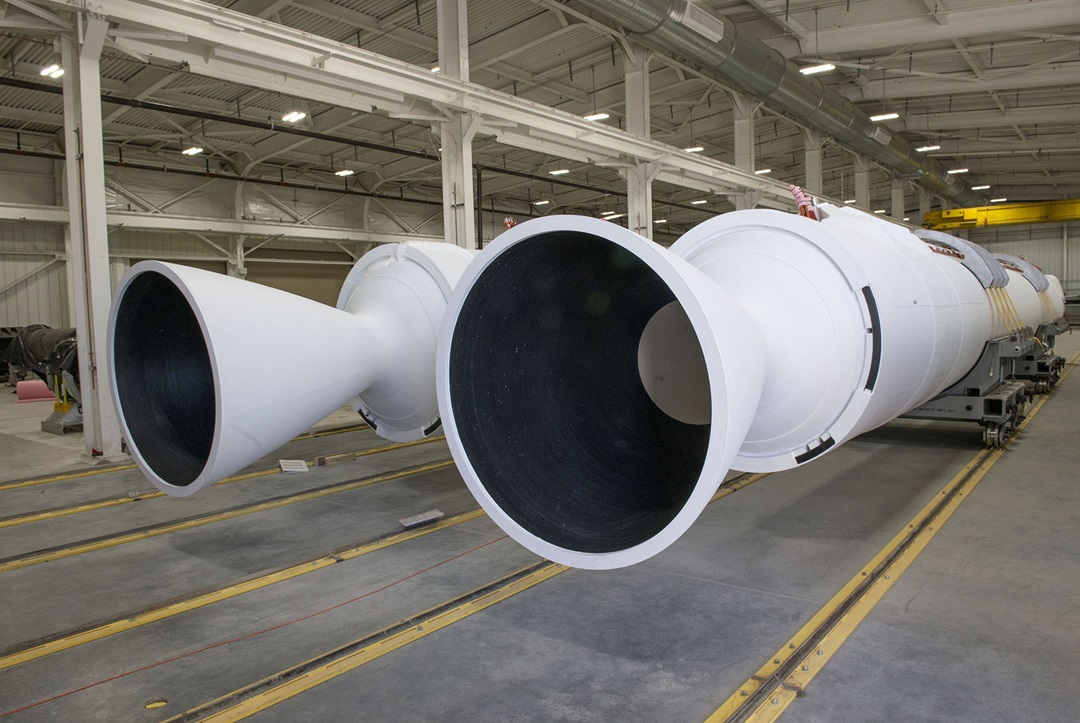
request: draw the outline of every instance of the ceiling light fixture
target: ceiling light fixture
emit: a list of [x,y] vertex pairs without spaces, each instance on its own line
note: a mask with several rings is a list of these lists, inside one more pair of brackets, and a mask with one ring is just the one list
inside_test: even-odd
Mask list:
[[823,64],[801,68],[799,72],[805,75],[810,75],[835,70],[836,66],[832,64],[827,63]]
[[335,171],[335,175],[342,177],[346,177],[349,176],[354,175],[355,171],[348,169],[341,169],[343,170]]
[[703,151],[705,147],[699,146],[694,146],[690,147],[684,148],[684,152],[691,153],[695,153]]
[[610,117],[608,113],[602,112],[595,113],[583,116],[583,119],[587,121],[598,121],[607,119]]
[[763,169],[759,169],[754,171],[755,176],[756,175],[761,175],[768,174],[772,172],[772,168],[767,168]]
[[870,116],[869,120],[873,122],[877,122],[896,119],[899,118],[899,114],[895,112],[891,112],[882,114]]
[[435,66],[431,68],[431,72],[434,73],[439,73],[441,69],[440,66]]
[[1000,198],[996,198],[990,199],[991,204],[992,203],[999,203],[1006,202],[1008,199],[1004,197]]
[[563,175],[569,173],[569,169],[557,169],[555,170],[549,171],[549,175]]
[[990,185],[981,185],[977,186],[972,186],[972,190],[988,190],[990,187]]
[[955,169],[951,169],[947,170],[947,174],[953,175],[966,173],[970,172],[968,168],[959,168]]
[[201,147],[191,146],[180,152],[184,155],[193,156],[201,153],[205,150]]
[[886,209],[878,209],[873,211],[874,214],[884,214],[887,212]]
[[658,220],[654,220],[654,224],[663,224],[667,223],[667,219],[656,219]]
[[707,203],[707,199],[696,199],[698,200],[694,200],[690,201],[690,204],[695,205],[699,205]]
[[915,148],[916,152],[926,152],[938,150],[942,147],[940,145],[933,144]]
[[551,202],[548,200],[538,200],[540,201],[533,202],[532,206],[533,205],[536,206],[540,206],[549,204]]
[[59,78],[64,74],[63,68],[58,64],[53,64],[44,68],[40,71],[40,75],[49,77],[54,79]]
[[847,204],[854,204],[858,201],[855,199],[851,199],[849,200],[845,200],[844,203]]
[[306,113],[298,110],[294,110],[289,112],[282,116],[282,121],[290,123],[294,123],[299,121],[306,117]]

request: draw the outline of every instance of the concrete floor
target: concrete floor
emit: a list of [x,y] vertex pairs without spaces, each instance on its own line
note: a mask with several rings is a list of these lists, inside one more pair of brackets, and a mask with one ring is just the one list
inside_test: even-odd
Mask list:
[[[266,721],[384,720],[700,721],[710,714],[914,516],[981,449],[978,427],[899,419],[800,469],[770,476],[710,507],[686,536],[662,554],[636,567],[610,572],[570,571],[255,716]],[[1079,700],[1074,681],[1080,670],[1080,444],[1080,374],[1073,374],[783,718],[794,721],[1076,721]],[[414,614],[537,560],[482,518],[178,616],[0,671],[0,713],[85,686],[93,686],[11,716],[10,720],[159,721]],[[454,469],[450,468],[0,574],[0,649],[395,531],[398,519],[436,506],[450,515],[476,506]],[[279,475],[216,487],[188,499],[163,498],[0,530],[0,557],[445,458],[446,446],[439,442],[358,459],[298,476]],[[135,472],[0,492],[0,517],[149,487]],[[268,466],[275,458],[370,448],[384,443],[366,430],[298,442],[252,467]],[[1070,358],[1080,347],[1080,335],[1059,338],[1058,352]],[[8,428],[0,402],[0,446]],[[143,708],[158,697],[169,702],[159,710]]]

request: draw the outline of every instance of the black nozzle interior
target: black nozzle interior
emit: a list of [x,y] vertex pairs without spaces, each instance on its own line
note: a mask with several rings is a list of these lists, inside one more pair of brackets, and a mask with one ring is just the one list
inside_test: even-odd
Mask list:
[[676,298],[665,282],[648,265],[618,244],[591,234],[568,231],[535,235],[505,250],[479,275],[463,304],[451,340],[449,363],[450,398],[461,443],[482,485],[503,511],[532,534],[563,549],[592,553],[616,552],[644,542],[662,530],[679,512],[695,488],[707,451],[711,426],[685,424],[663,413],[650,398],[639,376],[638,347],[645,326],[658,310]]
[[171,485],[186,486],[196,479],[207,463],[213,441],[216,410],[213,373],[207,346],[198,319],[181,290],[166,275],[148,270],[131,281],[119,302],[114,329],[113,356],[116,383],[122,414],[131,438],[129,442],[145,462],[159,477]]

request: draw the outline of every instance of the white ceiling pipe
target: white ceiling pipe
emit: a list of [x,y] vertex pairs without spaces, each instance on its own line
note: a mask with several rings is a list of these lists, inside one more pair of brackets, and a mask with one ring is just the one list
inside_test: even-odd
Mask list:
[[[729,470],[776,471],[800,465],[936,396],[963,377],[975,365],[987,341],[1009,332],[980,282],[957,254],[939,253],[901,226],[848,207],[825,206],[824,222],[768,210],[738,211],[704,222],[666,250],[614,225],[579,217],[552,217],[520,224],[478,255],[455,291],[440,340],[437,383],[447,438],[461,474],[485,510],[514,539],[538,554],[563,564],[598,569],[634,564],[664,549],[689,527]],[[1036,291],[1014,271],[1009,273],[1021,308]]]
[[129,449],[144,474],[160,489],[175,496],[187,496],[234,473],[291,439],[352,398],[381,436],[398,441],[424,438],[439,425],[433,378],[437,333],[451,288],[473,255],[447,244],[417,242],[381,247],[363,257],[352,270],[342,291],[338,309],[265,286],[198,269],[156,261],[139,262],[124,275],[116,293],[109,326],[109,372],[113,382],[114,400]]

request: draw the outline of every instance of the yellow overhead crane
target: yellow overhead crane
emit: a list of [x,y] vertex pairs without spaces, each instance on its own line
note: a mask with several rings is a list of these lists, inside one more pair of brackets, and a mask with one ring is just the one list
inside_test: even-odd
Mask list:
[[1080,220],[1080,199],[996,204],[990,206],[961,208],[930,212],[925,215],[923,222],[925,228],[943,231],[991,226],[1061,222]]

